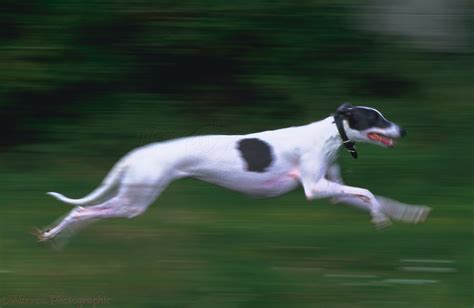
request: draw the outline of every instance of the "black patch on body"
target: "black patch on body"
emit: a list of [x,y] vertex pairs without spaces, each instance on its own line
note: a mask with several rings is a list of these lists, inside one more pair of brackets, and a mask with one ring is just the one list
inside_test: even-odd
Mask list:
[[238,142],[238,150],[240,151],[241,155],[247,164],[247,170],[251,172],[265,172],[266,170],[271,164],[273,160],[271,146],[267,143],[257,138],[250,138],[246,139],[243,139]]

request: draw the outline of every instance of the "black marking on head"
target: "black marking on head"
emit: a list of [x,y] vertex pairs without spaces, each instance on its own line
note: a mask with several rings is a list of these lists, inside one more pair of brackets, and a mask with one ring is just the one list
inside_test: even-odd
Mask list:
[[246,138],[248,139],[243,139],[238,142],[238,147],[237,147],[241,154],[247,165],[247,170],[253,172],[265,172],[266,170],[271,164],[273,160],[271,146],[267,143],[257,138]]
[[341,112],[347,120],[350,128],[352,129],[361,131],[370,128],[387,128],[392,124],[382,116],[381,113],[372,108],[356,106],[345,110]]

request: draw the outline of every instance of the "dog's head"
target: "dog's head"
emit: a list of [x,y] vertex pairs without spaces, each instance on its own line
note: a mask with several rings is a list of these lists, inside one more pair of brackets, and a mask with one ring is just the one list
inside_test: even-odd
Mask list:
[[379,145],[385,147],[393,147],[395,144],[395,139],[405,136],[406,132],[402,127],[388,120],[377,110],[373,108],[362,106],[353,106],[348,103],[343,103],[337,110],[335,115],[342,117],[344,120],[344,128],[348,138],[356,142],[366,142]]

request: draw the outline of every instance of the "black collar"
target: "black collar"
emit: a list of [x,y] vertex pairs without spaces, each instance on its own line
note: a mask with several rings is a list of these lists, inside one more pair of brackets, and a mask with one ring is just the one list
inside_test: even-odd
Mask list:
[[344,119],[342,115],[338,113],[334,113],[334,123],[335,123],[341,138],[343,140],[343,144],[346,148],[347,151],[351,154],[354,159],[357,159],[358,155],[358,154],[355,147],[355,143],[349,139],[344,129],[343,123],[343,119]]

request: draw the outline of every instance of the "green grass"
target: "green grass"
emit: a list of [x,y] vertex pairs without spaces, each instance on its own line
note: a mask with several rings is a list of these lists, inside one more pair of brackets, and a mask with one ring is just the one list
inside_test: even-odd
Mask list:
[[[329,204],[321,201],[307,202],[300,190],[276,199],[253,199],[193,180],[183,180],[172,185],[144,215],[131,220],[123,219],[100,221],[75,236],[63,250],[56,251],[37,241],[28,233],[32,227],[47,225],[69,210],[69,206],[53,200],[43,194],[53,188],[72,196],[84,194],[98,183],[96,177],[60,179],[50,175],[15,174],[10,180],[11,186],[3,196],[0,247],[0,280],[1,296],[45,297],[51,294],[80,298],[102,295],[111,299],[109,307],[431,307],[467,307],[472,305],[473,249],[472,243],[471,204],[449,196],[426,196],[426,202],[435,209],[425,224],[415,226],[399,224],[378,233],[372,228],[368,214],[349,207]],[[405,271],[401,267],[449,267],[451,272],[429,272]],[[414,264],[404,262],[400,259],[430,259],[453,260],[447,264]],[[423,280],[428,283],[414,285],[402,284],[407,279]],[[406,188],[393,186],[393,196],[402,196]]]

